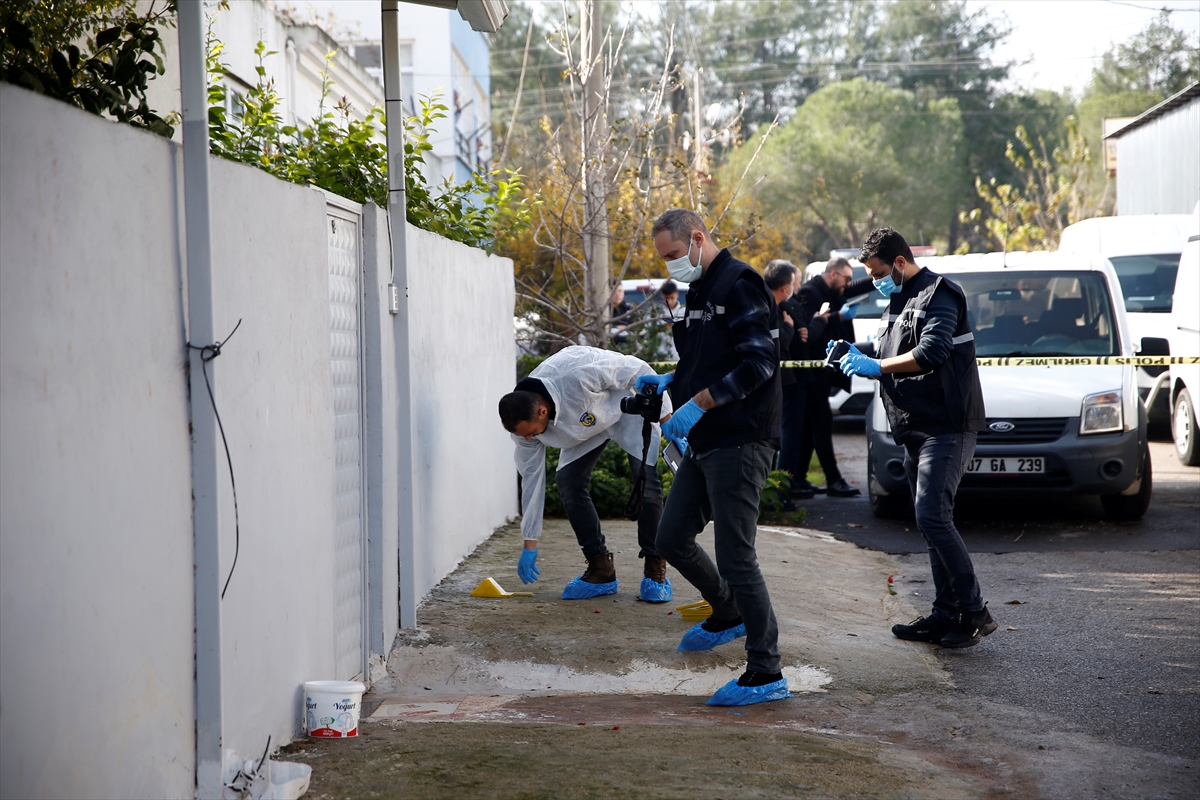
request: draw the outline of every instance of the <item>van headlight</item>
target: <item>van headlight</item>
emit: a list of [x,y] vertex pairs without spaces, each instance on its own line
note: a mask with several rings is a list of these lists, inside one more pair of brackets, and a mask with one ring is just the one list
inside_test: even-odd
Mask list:
[[1081,414],[1080,435],[1123,431],[1123,412],[1122,395],[1119,389],[1088,395],[1083,400]]

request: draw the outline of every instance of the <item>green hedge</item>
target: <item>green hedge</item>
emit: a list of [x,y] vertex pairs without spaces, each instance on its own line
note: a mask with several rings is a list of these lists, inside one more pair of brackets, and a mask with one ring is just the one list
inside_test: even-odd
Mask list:
[[[594,470],[590,486],[590,492],[600,518],[605,519],[623,518],[633,481],[625,451],[613,441],[609,441]],[[806,511],[803,507],[791,513],[783,510],[783,501],[792,480],[788,473],[776,470],[770,473],[760,498],[760,522],[785,522],[799,525],[806,517]],[[544,513],[547,518],[562,518],[566,516],[555,480],[560,450],[547,447],[547,471],[545,509]],[[670,491],[673,475],[661,457],[656,464],[665,497]],[[665,438],[660,444],[660,450],[665,444]]]

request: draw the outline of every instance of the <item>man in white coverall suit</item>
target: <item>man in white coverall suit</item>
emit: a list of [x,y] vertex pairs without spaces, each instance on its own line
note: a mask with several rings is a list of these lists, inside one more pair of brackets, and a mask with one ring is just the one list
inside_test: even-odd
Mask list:
[[[555,478],[565,510],[588,564],[585,572],[565,586],[563,599],[580,599],[616,593],[618,586],[612,554],[607,550],[597,511],[589,493],[591,474],[609,440],[615,440],[627,454],[634,482],[642,470],[643,420],[641,415],[621,413],[621,398],[632,397],[637,377],[656,374],[648,364],[634,357],[590,347],[571,346],[546,359],[499,401],[500,419],[517,444],[515,459],[522,478],[522,530],[524,546],[518,565],[518,575],[525,584],[537,580],[537,543],[542,529],[546,474],[545,446],[562,448]],[[640,593],[643,600],[663,603],[671,598],[671,587],[666,575],[666,563],[657,552],[655,540],[664,502],[656,469],[661,426],[653,422],[645,475],[645,490],[638,519],[639,557],[644,559],[644,576]],[[665,394],[660,423],[671,414],[670,400]]]

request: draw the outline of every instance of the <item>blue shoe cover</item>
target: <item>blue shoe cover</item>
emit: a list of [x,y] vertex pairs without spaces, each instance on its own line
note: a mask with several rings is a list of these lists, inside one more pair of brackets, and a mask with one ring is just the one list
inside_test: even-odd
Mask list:
[[736,680],[731,681],[721,688],[705,703],[711,706],[744,706],[790,698],[792,695],[788,690],[786,678],[757,687],[740,686]]
[[684,635],[677,649],[679,651],[705,651],[733,641],[746,635],[746,629],[744,623],[740,624],[733,628],[716,633],[709,632],[702,627],[703,623],[700,623],[688,630]]
[[672,587],[668,577],[665,583],[658,583],[644,576],[641,582],[639,595],[643,601],[658,603],[666,602],[672,599]]
[[593,584],[582,581],[581,576],[568,583],[564,589],[561,599],[587,599],[600,596],[614,594],[618,592],[618,581],[599,584]]

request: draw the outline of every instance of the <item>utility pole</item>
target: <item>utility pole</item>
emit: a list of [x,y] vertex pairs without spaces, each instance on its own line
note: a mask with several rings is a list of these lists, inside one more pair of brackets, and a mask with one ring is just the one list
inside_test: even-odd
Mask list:
[[190,397],[190,426],[192,434],[192,485],[194,545],[195,714],[196,797],[200,800],[216,799],[223,796],[223,719],[221,633],[222,629],[217,448],[217,422],[206,393],[214,392],[220,371],[215,362],[211,364],[211,381],[206,375],[202,349],[216,341],[214,327],[209,178],[209,152],[203,6],[201,0],[187,0],[178,4],[178,20],[183,130],[184,194],[186,231]]
[[395,356],[397,407],[398,511],[398,560],[400,611],[400,628],[416,629],[416,607],[419,600],[415,577],[415,515],[413,485],[414,479],[410,340],[406,229],[406,207],[402,89],[399,55],[399,10],[397,0],[382,0],[381,9],[386,113],[388,122],[386,132],[389,188],[387,209],[391,244],[392,268],[391,303]]
[[702,109],[700,82],[701,67],[696,67],[693,73],[693,88],[694,110],[693,116],[694,132],[694,169],[697,174],[705,172],[707,168],[706,150],[703,144],[701,119]]
[[594,345],[605,347],[611,310],[609,281],[611,261],[607,207],[607,175],[604,146],[607,134],[602,46],[603,33],[600,0],[581,0],[581,82],[583,86],[583,124],[581,128],[584,208],[583,245],[587,271],[585,307],[589,318],[596,320],[592,335]]

